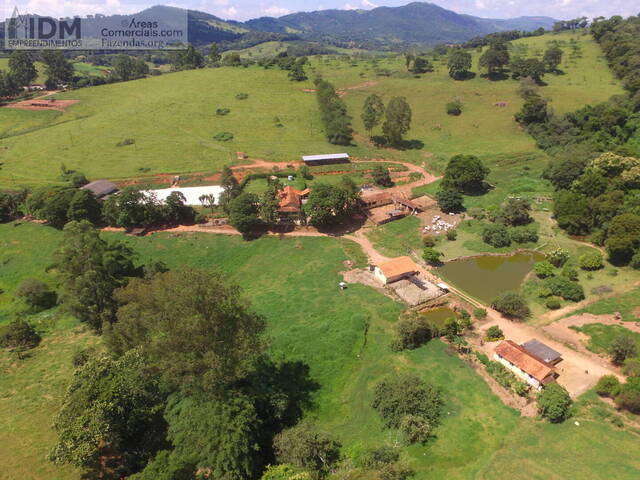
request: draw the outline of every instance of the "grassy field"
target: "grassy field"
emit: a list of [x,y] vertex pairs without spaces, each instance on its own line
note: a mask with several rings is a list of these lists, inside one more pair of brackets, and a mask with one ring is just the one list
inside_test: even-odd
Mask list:
[[616,312],[620,312],[623,321],[638,321],[640,317],[640,288],[636,288],[628,292],[619,296],[603,299],[575,312],[574,314],[590,313],[595,315],[606,314],[610,314]]
[[9,224],[0,224],[0,323],[15,313],[19,307],[12,297],[14,291],[21,281],[27,278],[36,278],[47,282],[53,285],[54,281],[44,270],[52,263],[52,255],[57,247],[60,240],[60,232],[50,228],[43,228],[35,224],[14,222]]
[[[512,183],[523,188],[538,188],[536,175],[546,160],[543,154],[531,155],[536,151],[533,140],[513,121],[513,115],[521,106],[516,80],[493,81],[480,77],[460,82],[448,77],[444,64],[438,63],[435,72],[416,78],[406,72],[403,58],[359,59],[337,56],[313,57],[307,73],[311,79],[318,72],[341,88],[359,86],[363,88],[348,89],[345,97],[357,134],[355,147],[334,147],[325,140],[314,94],[302,91],[312,87],[311,81],[290,83],[285,72],[257,67],[207,69],[169,74],[137,81],[87,88],[59,95],[59,98],[79,99],[80,103],[59,114],[48,112],[20,112],[19,117],[11,110],[0,110],[0,141],[4,164],[0,173],[0,187],[60,181],[57,168],[62,163],[91,177],[127,178],[146,173],[182,173],[220,170],[221,166],[235,160],[237,151],[247,152],[250,156],[275,161],[295,161],[303,154],[344,150],[357,157],[401,160],[422,163],[435,172],[441,171],[450,154],[471,153],[482,156],[490,166],[512,161],[514,171],[523,164],[523,155],[527,155],[530,174],[525,178],[513,178]],[[601,101],[621,91],[600,57],[597,45],[587,36],[563,34],[523,40],[531,44],[526,53],[533,55],[550,40],[559,40],[568,52],[572,37],[580,44],[580,57],[566,58],[563,75],[547,75],[548,86],[541,89],[558,111],[574,109],[584,104]],[[366,140],[360,118],[360,110],[367,95],[374,92],[386,99],[398,95],[406,96],[413,109],[412,128],[406,138],[422,148],[399,150],[376,148]],[[463,114],[457,118],[445,114],[445,103],[459,97],[465,105]],[[232,132],[235,138],[228,142],[215,141],[212,137],[221,132]],[[231,114],[222,117],[214,115],[217,108],[231,108]],[[135,139],[135,145],[117,147],[118,143],[127,138]],[[249,93],[248,100],[236,100],[237,93]],[[505,108],[494,107],[498,101],[508,102]],[[389,71],[390,76],[378,76],[380,69]],[[474,52],[474,66],[480,54]]]
[[[520,417],[493,395],[482,379],[465,363],[436,340],[425,347],[405,354],[394,353],[388,347],[394,321],[402,307],[365,286],[353,285],[341,292],[336,286],[347,258],[361,265],[366,263],[361,251],[352,242],[323,238],[286,239],[268,238],[246,243],[238,238],[203,234],[157,235],[135,239],[109,233],[110,238],[125,239],[138,253],[138,261],[162,260],[172,267],[187,265],[221,269],[242,286],[255,309],[266,317],[274,357],[303,360],[310,365],[312,376],[323,386],[316,396],[316,407],[308,414],[340,438],[345,454],[358,455],[365,447],[395,442],[397,434],[383,429],[370,404],[373,386],[383,376],[410,370],[442,388],[447,399],[444,418],[433,442],[405,449],[402,457],[417,471],[417,480],[442,479],[497,478],[500,473],[518,478],[541,478],[559,463],[555,479],[573,478],[569,466],[572,451],[580,449],[582,460],[578,472],[592,472],[584,478],[635,478],[640,470],[638,458],[619,456],[638,440],[631,430],[583,419],[582,409],[577,412],[582,425],[578,430],[571,422],[556,427]],[[49,425],[71,374],[70,358],[76,350],[99,341],[75,323],[54,310],[32,318],[44,335],[43,343],[31,352],[30,358],[19,362],[6,355],[2,357],[0,423],[9,427],[0,432],[0,470],[4,478],[76,480],[79,472],[50,465],[44,458],[54,439]],[[15,281],[42,273],[48,264],[47,245],[55,245],[61,233],[40,225],[24,224],[17,227],[1,225],[1,238],[14,247],[12,274],[2,279]],[[531,464],[536,477],[523,477],[521,463]],[[350,478],[371,479],[362,474]]]
[[577,331],[584,333],[590,337],[587,348],[595,353],[607,355],[609,353],[612,342],[619,336],[628,336],[634,340],[640,352],[640,334],[630,331],[622,326],[614,325],[606,325],[599,323],[594,323],[578,327],[570,327]]

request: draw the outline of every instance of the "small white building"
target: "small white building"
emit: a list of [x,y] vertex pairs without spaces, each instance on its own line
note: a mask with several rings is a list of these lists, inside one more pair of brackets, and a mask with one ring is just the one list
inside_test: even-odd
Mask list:
[[407,256],[402,256],[381,264],[381,265],[375,267],[374,274],[384,285],[401,280],[405,278],[414,276],[419,272],[419,268],[411,258]]
[[543,386],[554,381],[556,377],[556,373],[554,367],[529,352],[525,348],[510,340],[505,340],[496,347],[494,353],[494,359],[503,365],[518,377],[530,385],[537,390],[541,390]]

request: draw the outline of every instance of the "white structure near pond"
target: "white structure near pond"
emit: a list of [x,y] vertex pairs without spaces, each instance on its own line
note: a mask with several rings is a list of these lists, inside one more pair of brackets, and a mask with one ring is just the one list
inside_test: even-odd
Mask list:
[[195,206],[202,205],[199,199],[202,195],[214,194],[216,204],[219,203],[220,196],[223,191],[223,187],[216,185],[211,186],[187,187],[180,187],[152,190],[147,191],[146,193],[154,194],[160,202],[164,202],[169,195],[174,192],[180,192],[185,196],[185,205]]

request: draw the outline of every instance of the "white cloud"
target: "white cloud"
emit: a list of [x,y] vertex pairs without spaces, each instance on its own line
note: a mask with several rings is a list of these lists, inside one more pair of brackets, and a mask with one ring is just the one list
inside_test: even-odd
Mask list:
[[286,15],[292,12],[290,10],[286,8],[275,5],[271,6],[266,8],[262,8],[262,12],[268,15],[268,16],[272,16],[276,17]]
[[488,8],[486,4],[483,0],[475,0],[474,4],[477,9],[484,10]]
[[228,18],[235,19],[238,14],[238,10],[233,6],[231,6],[223,10],[223,14]]
[[357,8],[349,3],[345,3],[343,7],[344,10],[356,10]]
[[362,0],[361,3],[363,7],[368,8],[376,8],[380,5],[375,4],[369,0]]

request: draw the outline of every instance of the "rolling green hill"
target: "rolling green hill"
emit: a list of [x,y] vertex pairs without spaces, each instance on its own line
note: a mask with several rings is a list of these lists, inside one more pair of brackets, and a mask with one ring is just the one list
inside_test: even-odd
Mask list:
[[[348,57],[324,56],[312,58],[308,76],[319,73],[346,92],[345,99],[357,133],[355,147],[332,146],[325,140],[314,93],[303,90],[313,88],[312,82],[290,82],[285,72],[257,67],[207,69],[175,73],[129,82],[82,89],[60,94],[58,98],[77,99],[81,101],[63,113],[21,111],[0,108],[0,145],[3,165],[0,171],[0,186],[34,185],[59,181],[59,164],[84,172],[91,178],[129,178],[148,173],[184,173],[198,171],[219,171],[223,165],[235,160],[237,151],[247,152],[251,157],[275,161],[294,161],[304,154],[345,151],[358,157],[425,162],[437,172],[449,156],[458,153],[472,153],[492,161],[493,156],[537,151],[531,137],[519,128],[513,117],[522,103],[515,80],[490,81],[480,76],[468,81],[454,81],[448,75],[445,64],[437,63],[435,72],[416,78],[405,71],[404,58],[352,59]],[[599,47],[588,35],[567,33],[517,40],[512,49],[531,55],[539,55],[550,41],[559,41],[566,52],[561,75],[548,74],[544,79],[549,84],[541,90],[557,112],[571,111],[587,103],[598,102],[623,91],[601,58]],[[367,141],[360,117],[363,100],[371,93],[378,93],[387,101],[393,96],[406,96],[413,109],[412,128],[406,138],[423,143],[422,149],[402,151],[376,148]],[[456,98],[463,102],[463,114],[457,117],[445,114],[446,103]],[[233,140],[221,143],[212,138],[219,132],[233,132]],[[232,111],[226,116],[216,116],[217,108],[228,108]],[[134,145],[116,146],[126,138],[135,139]],[[237,93],[249,93],[248,100],[236,100]],[[480,53],[474,52],[475,72]],[[506,107],[496,107],[495,102],[506,102]],[[580,52],[572,57],[573,45]]]

